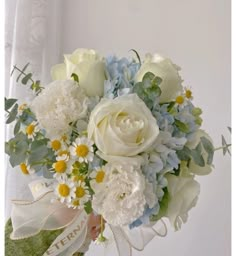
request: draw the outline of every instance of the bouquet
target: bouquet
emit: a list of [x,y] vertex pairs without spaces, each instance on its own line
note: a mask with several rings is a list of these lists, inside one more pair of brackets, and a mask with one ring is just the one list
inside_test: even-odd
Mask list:
[[32,73],[26,73],[28,65],[21,69],[14,67],[14,71],[19,73],[17,80],[30,87],[36,95],[32,101],[19,105],[16,98],[5,99],[5,109],[8,113],[7,123],[15,122],[13,137],[6,144],[6,150],[11,165],[18,168],[25,175],[31,175],[35,178],[29,185],[34,198],[33,202],[13,201],[12,207],[11,220],[8,224],[11,232],[9,243],[27,241],[39,235],[46,238],[38,251],[28,255],[81,255],[86,252],[92,240],[98,243],[109,243],[109,239],[104,234],[107,229],[111,230],[119,255],[123,256],[132,255],[132,248],[140,250],[156,235],[165,237],[167,230],[164,220],[168,219],[175,230],[179,230],[188,218],[188,212],[196,205],[200,190],[199,184],[195,179],[195,175],[205,175],[211,173],[214,150],[211,137],[201,128],[202,122],[202,109],[193,105],[193,94],[191,89],[182,85],[183,81],[179,74],[180,68],[170,60],[157,54],[147,54],[143,62],[134,49],[134,58],[102,57],[94,50],[78,49],[73,53],[65,56],[64,63],[51,67],[52,83],[42,86],[40,81],[34,81]]

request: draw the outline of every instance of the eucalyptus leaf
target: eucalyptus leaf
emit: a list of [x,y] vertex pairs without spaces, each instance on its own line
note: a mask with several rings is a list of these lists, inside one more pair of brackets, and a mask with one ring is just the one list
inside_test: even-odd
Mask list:
[[200,142],[195,149],[191,150],[192,157],[195,163],[200,166],[203,167],[205,166],[205,162],[203,157],[202,154],[201,142]]
[[14,135],[16,135],[20,130],[21,124],[21,120],[19,119],[16,123],[14,129]]
[[17,99],[11,98],[7,99],[6,97],[5,100],[5,109],[6,111],[10,109],[17,101]]
[[[28,63],[22,68],[24,69],[20,70],[20,73],[16,80],[17,83],[21,77],[24,73],[24,72],[27,68],[29,65],[29,63]],[[16,67],[17,66],[14,66],[14,70]]]
[[17,117],[18,109],[18,104],[16,103],[9,114],[7,120],[6,119],[6,124],[8,124],[14,121],[15,121],[16,117]]
[[189,161],[191,158],[192,153],[190,149],[188,147],[184,146],[183,149],[179,150],[176,151],[176,153],[179,159],[183,161]]
[[129,50],[132,51],[135,53],[135,54],[138,60],[140,65],[141,65],[141,60],[140,56],[136,50],[134,49]]
[[21,79],[22,84],[26,85],[28,82],[28,81],[32,79],[32,73],[28,73],[30,74],[25,75],[22,80]]
[[214,147],[210,140],[209,141],[206,137],[202,137],[200,138],[202,143],[202,144],[208,155],[207,162],[208,165],[212,164],[213,160],[214,152]]

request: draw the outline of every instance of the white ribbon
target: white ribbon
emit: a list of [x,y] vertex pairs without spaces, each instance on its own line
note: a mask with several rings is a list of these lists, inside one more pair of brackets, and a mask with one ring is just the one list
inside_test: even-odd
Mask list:
[[[55,230],[65,228],[65,230],[60,234],[46,251],[43,256],[70,256],[81,249],[86,240],[87,234],[87,227],[88,217],[84,210],[76,210],[69,208],[64,204],[57,201],[51,202],[53,197],[53,193],[50,182],[46,179],[39,179],[29,184],[29,186],[35,199],[33,202],[17,201],[13,201],[12,213],[11,215],[13,230],[10,236],[11,239],[16,240],[30,237],[37,234],[42,230]],[[156,236],[164,237],[167,233],[167,229],[165,223],[161,220],[156,223],[152,223],[149,225],[143,225],[137,228],[129,229],[129,227],[118,227],[109,225],[113,235],[119,256],[132,256],[132,248],[133,248],[141,252],[149,242]]]
[[12,211],[11,215],[13,230],[10,236],[11,239],[16,240],[26,238],[28,238],[37,234],[42,230],[56,230],[64,228],[66,229],[59,235],[48,249],[43,256],[71,256],[74,252],[78,251],[85,241],[87,234],[87,225],[88,217],[84,210],[76,210],[69,208],[64,204],[57,201],[51,202],[53,197],[53,192],[48,184],[48,180],[44,179],[41,179],[29,184],[29,186],[35,199],[33,202],[19,201],[13,201]]

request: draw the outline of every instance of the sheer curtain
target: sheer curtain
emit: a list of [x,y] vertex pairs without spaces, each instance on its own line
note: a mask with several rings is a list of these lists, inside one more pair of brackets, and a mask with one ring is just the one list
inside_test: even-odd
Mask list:
[[[5,5],[5,91],[6,97],[18,98],[21,103],[29,94],[29,89],[25,86],[16,83],[16,74],[10,77],[11,70],[15,64],[20,68],[24,67],[25,64],[30,63],[29,70],[32,70],[35,79],[39,79],[43,84],[50,81],[50,67],[55,64],[60,62],[61,42],[61,29],[63,1],[61,0],[6,0]],[[8,219],[10,212],[10,199],[27,199],[31,198],[27,185],[30,178],[23,175],[18,168],[11,168],[6,158],[6,213],[5,215]],[[6,134],[7,138],[9,138],[11,134],[11,129],[7,129]]]

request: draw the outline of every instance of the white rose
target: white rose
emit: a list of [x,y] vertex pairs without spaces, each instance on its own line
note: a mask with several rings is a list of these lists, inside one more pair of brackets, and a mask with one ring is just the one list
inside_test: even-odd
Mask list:
[[178,72],[180,69],[179,67],[172,63],[170,59],[164,58],[161,56],[157,54],[151,55],[152,54],[147,54],[144,62],[136,75],[136,79],[135,77],[136,82],[141,82],[143,77],[147,72],[151,72],[162,79],[160,86],[162,92],[160,96],[160,102],[162,103],[171,101],[175,99],[178,94],[182,91],[182,80]]
[[168,207],[166,216],[169,218],[171,225],[176,229],[174,230],[179,230],[181,227],[182,223],[186,223],[186,222],[188,218],[188,211],[194,207],[196,205],[200,191],[200,186],[198,182],[194,180],[194,176],[185,177],[177,176],[176,176],[172,174],[167,174],[166,176],[168,183],[168,190],[170,199],[168,203]]
[[109,163],[105,165],[104,169],[106,177],[105,182],[96,190],[92,200],[92,206],[95,211],[103,216],[107,223],[111,224],[115,226],[120,226],[127,225],[131,223],[143,215],[144,210],[146,203],[144,192],[145,192],[145,184],[146,184],[144,176],[142,175],[139,167],[132,165],[127,162],[122,164],[117,162],[118,163]]
[[159,133],[159,129],[156,121],[151,112],[146,106],[144,102],[135,94],[131,94],[118,97],[114,99],[102,99],[100,103],[95,107],[91,114],[88,126],[88,137],[93,140],[98,148],[103,154],[113,156],[134,156],[148,149],[156,139]]
[[52,67],[51,73],[53,80],[58,80],[71,79],[72,72],[73,73],[77,74],[79,78],[79,84],[85,91],[88,96],[103,96],[104,89],[105,71],[105,62],[103,58],[95,51],[91,49],[76,49],[73,53],[69,55],[65,55],[65,63],[59,64]]
[[[199,175],[205,175],[209,174],[212,170],[212,165],[208,165],[207,162],[208,154],[204,148],[203,146],[202,148],[202,154],[201,154],[205,162],[205,166],[202,167],[198,165],[192,160],[190,161],[188,169],[190,173],[196,174]],[[192,139],[186,143],[186,146],[191,149],[195,149],[201,140],[201,137],[205,137],[206,138],[213,143],[213,142],[209,135],[204,131],[200,129],[193,134]]]
[[55,137],[60,136],[70,131],[70,127],[69,123],[77,121],[77,120],[86,116],[87,112],[88,99],[83,90],[78,84],[72,80],[59,80],[51,83],[43,90],[41,94],[34,99],[30,107],[35,114],[41,128],[45,129],[47,137]]

